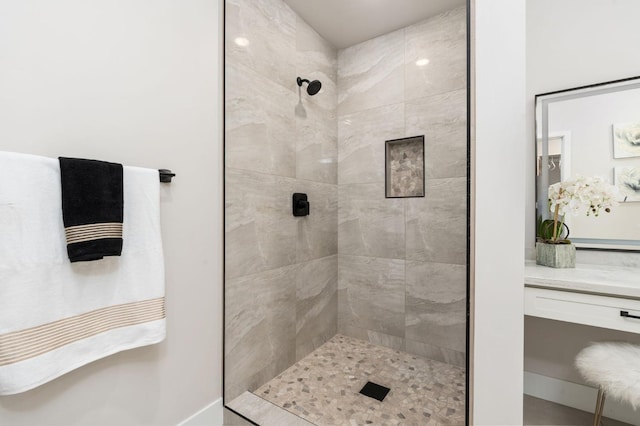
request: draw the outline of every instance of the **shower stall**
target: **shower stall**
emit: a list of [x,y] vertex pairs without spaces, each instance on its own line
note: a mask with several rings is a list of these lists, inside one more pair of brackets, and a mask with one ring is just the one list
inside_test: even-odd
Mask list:
[[228,424],[243,424],[247,419],[259,424],[371,424],[464,425],[466,412],[468,230],[467,57],[467,12],[464,2],[450,1],[450,8],[357,44],[338,48],[327,41],[283,0],[225,0],[225,279],[224,402],[229,411]]

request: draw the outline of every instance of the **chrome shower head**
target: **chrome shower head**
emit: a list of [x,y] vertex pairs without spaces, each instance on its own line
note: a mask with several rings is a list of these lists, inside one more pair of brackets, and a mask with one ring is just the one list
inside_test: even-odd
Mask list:
[[301,87],[303,83],[307,83],[308,84],[307,89],[307,93],[311,96],[312,96],[318,93],[321,89],[322,85],[320,81],[318,80],[309,81],[308,79],[303,79],[299,76],[297,79],[297,84]]

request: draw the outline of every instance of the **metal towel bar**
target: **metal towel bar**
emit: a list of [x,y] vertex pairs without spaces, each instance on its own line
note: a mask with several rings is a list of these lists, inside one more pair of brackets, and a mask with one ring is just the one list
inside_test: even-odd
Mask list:
[[170,170],[168,169],[159,169],[159,174],[160,182],[167,183],[168,183],[172,182],[172,178],[176,176],[177,175]]

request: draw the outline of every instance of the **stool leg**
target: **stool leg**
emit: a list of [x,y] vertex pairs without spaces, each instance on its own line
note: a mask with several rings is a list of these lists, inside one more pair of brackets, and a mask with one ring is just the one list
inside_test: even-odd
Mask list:
[[594,415],[594,421],[593,426],[600,426],[602,418],[605,400],[605,393],[601,387],[599,387],[598,392],[596,407]]

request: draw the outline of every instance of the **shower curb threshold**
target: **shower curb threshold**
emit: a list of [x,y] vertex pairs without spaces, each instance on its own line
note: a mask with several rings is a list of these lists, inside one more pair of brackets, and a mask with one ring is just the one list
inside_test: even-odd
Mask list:
[[280,426],[285,425],[290,426],[313,426],[313,424],[298,416],[248,391],[246,391],[226,405],[254,422],[263,426]]

